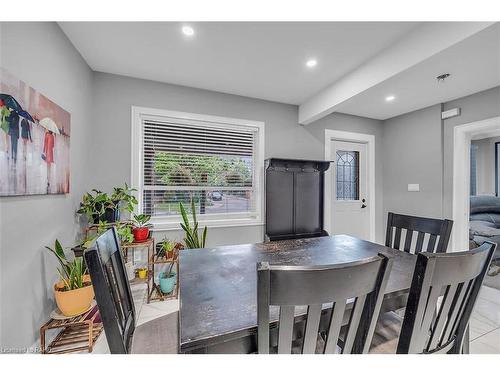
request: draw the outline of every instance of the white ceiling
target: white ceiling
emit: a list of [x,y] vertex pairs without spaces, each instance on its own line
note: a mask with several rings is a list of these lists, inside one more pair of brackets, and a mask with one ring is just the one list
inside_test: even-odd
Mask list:
[[[195,36],[190,39],[181,33],[182,23],[172,22],[60,22],[60,26],[93,70],[223,92],[291,104],[299,104],[329,84],[335,81],[402,37],[419,24],[414,22],[254,22],[241,23],[229,22],[189,23],[195,30]],[[318,65],[313,69],[306,68],[305,63],[311,57],[318,59]]]
[[[363,22],[249,22],[245,23],[227,22],[187,23],[195,29],[195,37],[187,38],[180,30],[185,23],[170,22],[63,22],[59,25],[93,70],[292,104],[303,104],[326,88],[335,86],[362,69],[369,71],[371,63],[376,71],[384,55],[398,56],[398,51],[405,55],[405,48],[415,55],[416,64],[380,82],[370,82],[371,75],[364,75],[366,89],[347,95],[347,99],[335,107],[335,111],[379,119],[385,119],[431,105],[447,101],[500,85],[500,23],[488,27],[469,23]],[[448,48],[429,54],[432,44],[452,35],[455,29],[460,32],[460,24],[465,28],[481,30],[469,32],[470,37],[456,39]],[[448,72],[452,75],[445,83],[437,84],[435,76]],[[319,65],[309,70],[304,63],[310,58],[316,58]],[[411,47],[418,36],[423,42],[418,52]],[[384,100],[387,95],[395,95],[396,99],[389,103]],[[352,86],[343,84],[347,94]],[[385,66],[390,70],[392,58]],[[443,30],[442,34],[428,30]]]
[[[371,88],[341,104],[337,111],[350,114],[378,119],[386,119],[415,110],[439,103],[445,102],[500,85],[500,24],[498,23],[448,48],[417,65]],[[435,77],[444,73],[452,74],[445,82],[438,83]],[[386,102],[385,97],[393,95],[397,98],[391,102]]]

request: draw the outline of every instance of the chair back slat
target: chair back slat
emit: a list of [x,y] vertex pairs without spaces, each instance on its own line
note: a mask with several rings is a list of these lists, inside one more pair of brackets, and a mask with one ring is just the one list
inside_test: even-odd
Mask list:
[[444,324],[446,323],[447,318],[449,315],[450,308],[458,286],[458,284],[447,286],[441,305],[432,330],[432,334],[429,340],[428,339],[429,343],[426,349],[428,352],[432,348],[436,347],[440,344],[443,333]]
[[350,317],[347,333],[343,349],[343,352],[347,353],[351,353],[353,348],[354,342],[356,337],[356,333],[361,317],[365,304],[366,299],[366,295],[356,297],[353,310]]
[[405,241],[404,246],[404,251],[409,253],[411,248],[412,242],[413,231],[411,230],[407,230],[406,233]]
[[305,354],[314,354],[316,349],[318,330],[319,332],[320,317],[321,319],[322,304],[316,304],[312,305],[309,305],[308,308],[306,326],[303,348],[302,352]]
[[470,251],[444,254],[428,253],[419,253],[418,255],[409,295],[397,350],[398,353],[459,353],[466,328],[480,288],[497,245],[486,241],[482,246]]
[[[438,252],[436,253],[446,252],[451,234],[451,230],[453,225],[453,221],[445,219],[445,220],[397,214],[389,212],[388,217],[385,245],[396,249],[403,249],[405,252],[418,254],[423,250],[426,235],[428,236],[428,240],[426,248],[426,252]],[[401,244],[403,229],[407,233],[404,237],[404,244]],[[417,238],[414,242],[414,236],[417,232]],[[395,232],[394,239],[392,233]]]
[[419,231],[418,233],[417,240],[415,248],[415,254],[417,254],[421,252],[422,250],[424,241],[425,233]]
[[[373,331],[380,309],[393,258],[380,254],[373,257],[354,262],[327,266],[297,266],[271,265],[264,263],[257,263],[257,279],[258,347],[259,353],[270,353],[269,310],[272,305],[280,308],[277,353],[289,353],[299,351],[303,353],[316,353],[317,344],[323,304],[333,304],[330,322],[322,352],[335,354],[344,317],[347,300],[355,299],[354,308],[348,311],[350,314],[347,334],[342,352],[347,353],[368,351],[367,341],[371,341]],[[294,335],[294,329],[298,327],[295,317],[295,306],[307,306],[305,335]]]
[[292,346],[292,340],[294,324],[294,318],[295,306],[280,306],[280,313],[279,323],[280,329],[279,328],[278,350],[278,354],[290,354]]
[[339,336],[342,325],[346,304],[346,300],[341,300],[333,303],[333,309],[329,326],[325,347],[324,354],[335,354],[337,351],[337,340]]

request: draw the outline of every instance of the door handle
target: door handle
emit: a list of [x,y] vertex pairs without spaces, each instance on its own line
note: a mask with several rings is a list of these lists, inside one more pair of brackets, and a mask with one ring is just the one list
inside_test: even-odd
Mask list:
[[368,206],[365,204],[366,200],[364,199],[362,199],[362,204],[361,208],[365,208]]

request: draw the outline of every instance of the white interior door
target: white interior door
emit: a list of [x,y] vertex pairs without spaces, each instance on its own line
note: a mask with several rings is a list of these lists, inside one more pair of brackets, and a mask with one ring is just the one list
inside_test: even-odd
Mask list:
[[332,208],[331,222],[332,234],[346,234],[367,240],[370,240],[370,203],[368,195],[368,161],[367,144],[352,142],[332,140],[331,148],[332,152],[331,158],[333,167],[332,174]]

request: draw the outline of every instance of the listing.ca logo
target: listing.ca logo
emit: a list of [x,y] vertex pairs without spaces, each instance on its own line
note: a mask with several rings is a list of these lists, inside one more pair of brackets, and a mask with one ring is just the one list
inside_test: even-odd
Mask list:
[[41,353],[41,348],[39,347],[0,347],[0,354],[37,354]]

